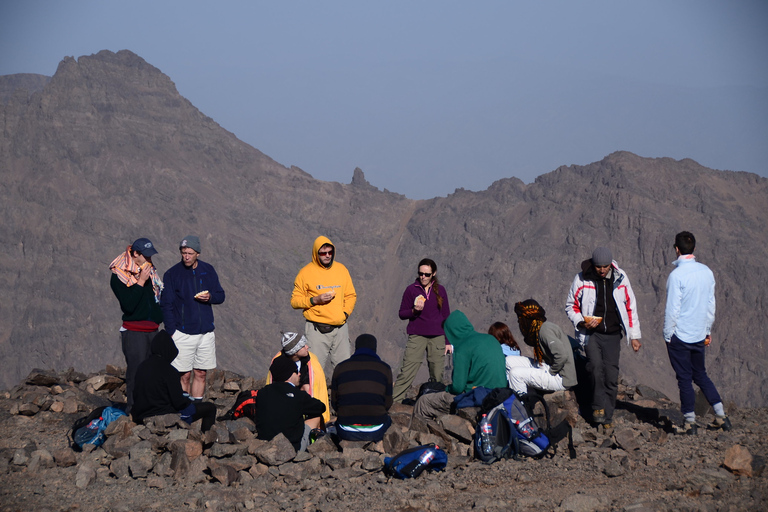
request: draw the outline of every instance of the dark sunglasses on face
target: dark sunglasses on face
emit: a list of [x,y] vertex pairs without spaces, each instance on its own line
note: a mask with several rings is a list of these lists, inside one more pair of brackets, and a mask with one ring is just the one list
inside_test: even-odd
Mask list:
[[418,272],[418,276],[421,277],[428,277],[428,278],[432,276],[434,274],[430,273]]
[[333,253],[332,249],[331,251],[319,251],[318,254],[320,256],[328,256],[333,254]]

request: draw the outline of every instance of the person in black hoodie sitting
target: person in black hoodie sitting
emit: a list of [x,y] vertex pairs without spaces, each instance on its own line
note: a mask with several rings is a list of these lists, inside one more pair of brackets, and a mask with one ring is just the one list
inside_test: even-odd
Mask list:
[[255,421],[259,439],[272,440],[278,433],[283,433],[297,451],[304,451],[309,443],[309,436],[311,428],[305,424],[305,419],[319,417],[326,411],[326,405],[321,401],[312,397],[298,387],[300,377],[295,362],[289,357],[282,354],[273,360],[270,369],[273,383],[259,390],[256,400],[256,416]]
[[141,423],[148,417],[167,414],[181,414],[181,419],[190,424],[199,419],[203,419],[201,429],[204,433],[215,423],[216,408],[214,404],[210,402],[194,401],[184,395],[180,381],[180,373],[170,364],[179,353],[172,338],[165,330],[161,330],[153,339],[151,345],[151,355],[148,359],[141,363],[136,373],[136,379],[133,396],[134,402],[131,412],[135,423]]

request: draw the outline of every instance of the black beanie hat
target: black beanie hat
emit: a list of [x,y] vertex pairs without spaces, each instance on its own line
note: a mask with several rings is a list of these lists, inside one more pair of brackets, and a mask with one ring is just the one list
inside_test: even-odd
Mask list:
[[290,357],[281,354],[281,355],[275,358],[271,364],[270,368],[270,372],[272,375],[273,382],[286,382],[293,374],[298,372],[296,364]]
[[373,335],[369,334],[362,334],[356,338],[355,343],[355,349],[366,348],[376,352],[377,348],[377,339]]

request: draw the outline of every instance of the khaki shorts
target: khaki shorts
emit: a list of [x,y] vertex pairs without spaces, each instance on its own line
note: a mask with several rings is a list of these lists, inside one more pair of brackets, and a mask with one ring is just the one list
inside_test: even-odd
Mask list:
[[172,364],[178,371],[183,373],[188,372],[194,369],[203,370],[208,370],[216,368],[215,337],[214,332],[194,335],[190,335],[177,330],[172,337],[179,352],[178,356],[174,360]]

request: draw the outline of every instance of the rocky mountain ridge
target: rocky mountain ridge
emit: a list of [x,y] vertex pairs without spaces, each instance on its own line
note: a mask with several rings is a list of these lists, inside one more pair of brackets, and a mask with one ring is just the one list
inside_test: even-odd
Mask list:
[[396,369],[406,340],[404,323],[396,317],[402,291],[413,278],[417,261],[426,256],[438,261],[440,282],[447,288],[452,307],[464,311],[479,331],[498,319],[514,326],[513,303],[534,296],[546,309],[550,319],[570,331],[563,309],[570,281],[596,245],[608,245],[622,268],[627,271],[637,295],[644,346],[639,355],[623,350],[621,371],[629,381],[648,380],[671,397],[677,394],[661,336],[665,283],[673,257],[673,235],[686,228],[698,237],[697,257],[716,272],[718,308],[709,363],[710,373],[726,399],[740,405],[765,405],[768,388],[765,240],[768,180],[752,174],[707,169],[690,160],[651,159],[620,151],[587,166],[563,166],[528,184],[508,177],[477,193],[460,189],[449,196],[417,201],[375,188],[357,168],[350,184],[322,182],[296,167],[285,167],[229,133],[179,95],[171,79],[133,53],[102,51],[95,55],[64,59],[49,82],[5,95],[0,110],[0,215],[0,277],[14,298],[0,305],[0,356],[6,368],[0,386],[10,386],[35,367],[60,369],[73,366],[89,371],[124,362],[118,343],[119,308],[109,289],[109,262],[135,238],[149,236],[161,252],[153,259],[161,273],[179,260],[176,245],[185,234],[199,234],[203,247],[201,258],[216,266],[228,299],[216,310],[219,367],[254,377],[264,376],[268,360],[279,349],[279,331],[303,329],[302,316],[288,305],[295,272],[309,260],[312,241],[322,233],[338,245],[337,259],[349,267],[360,299],[350,321],[351,336],[371,331],[378,337],[381,355]]

